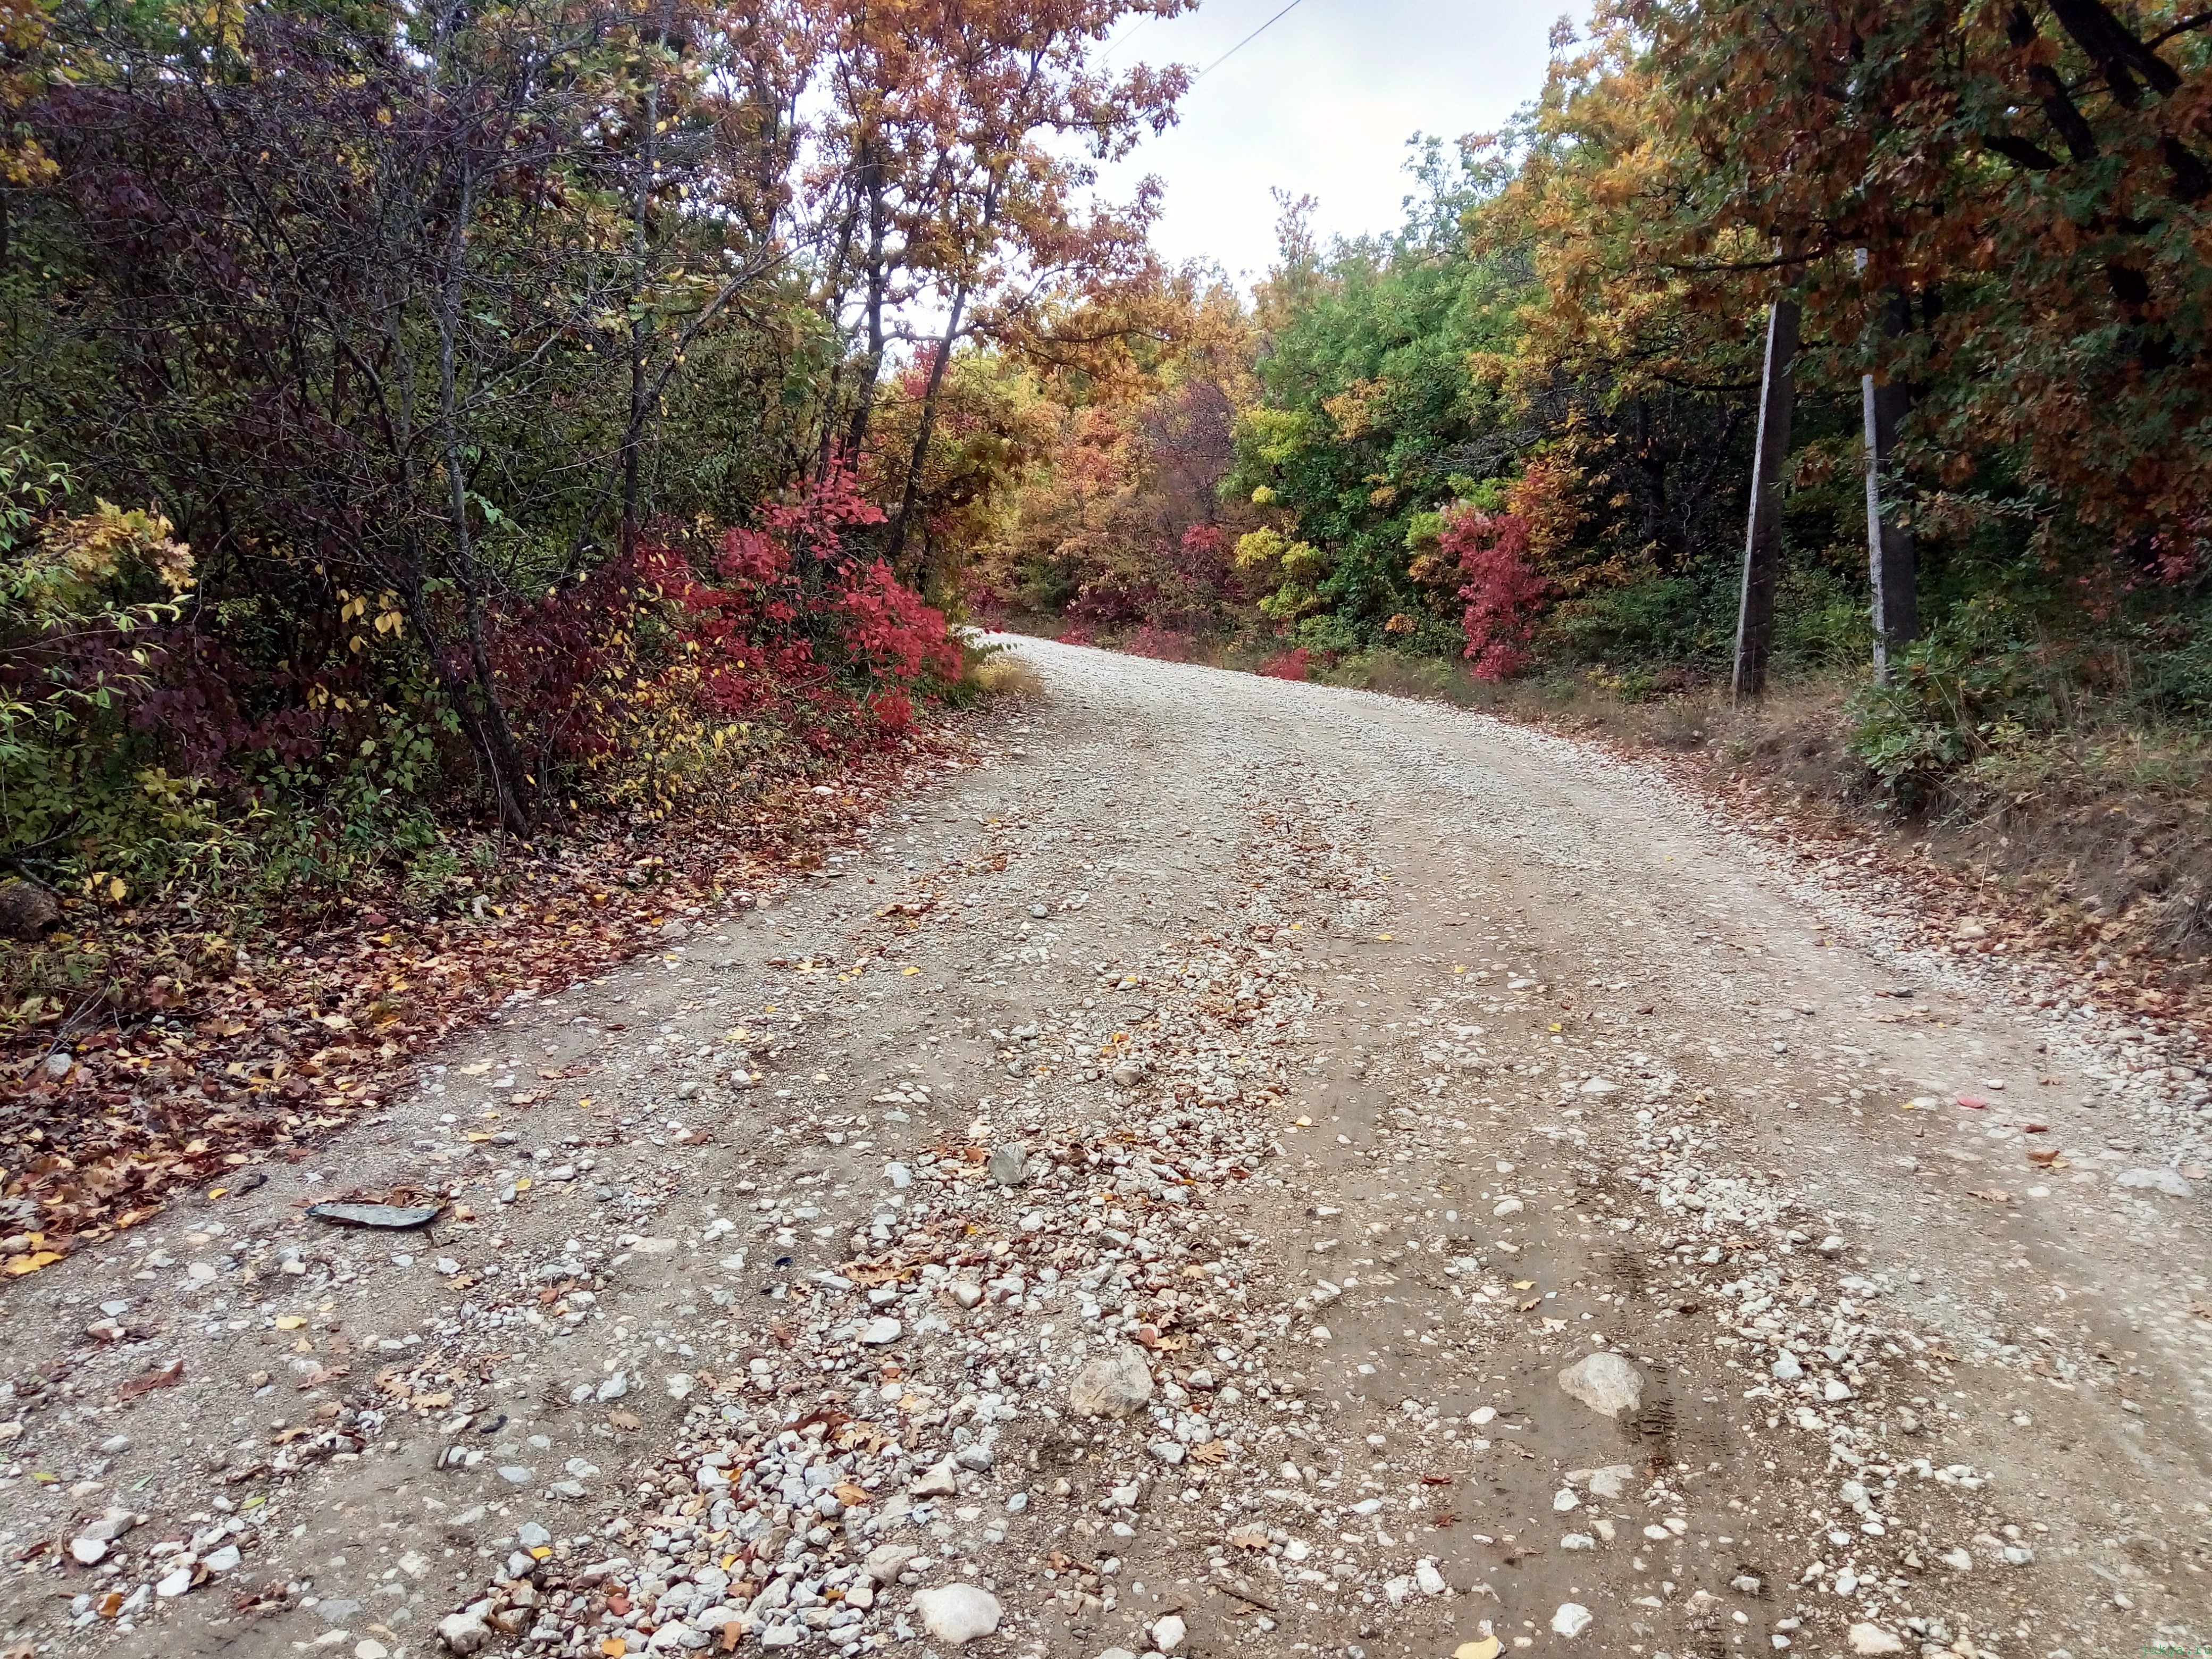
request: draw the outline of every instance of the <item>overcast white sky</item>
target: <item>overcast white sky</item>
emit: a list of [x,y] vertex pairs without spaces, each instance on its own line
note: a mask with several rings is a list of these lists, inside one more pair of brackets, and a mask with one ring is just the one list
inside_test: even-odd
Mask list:
[[[1417,130],[1447,137],[1493,130],[1541,88],[1550,24],[1570,7],[1564,0],[1303,0],[1292,11],[1198,82],[1184,99],[1181,123],[1101,179],[1106,192],[1121,198],[1147,172],[1166,185],[1165,211],[1153,240],[1170,259],[1212,258],[1243,280],[1262,275],[1274,253],[1273,185],[1319,198],[1316,225],[1325,237],[1388,229],[1399,221],[1407,138]],[[1196,11],[1168,21],[1146,21],[1117,39],[1109,64],[1182,62],[1203,70],[1280,8],[1285,0],[1205,0]]]

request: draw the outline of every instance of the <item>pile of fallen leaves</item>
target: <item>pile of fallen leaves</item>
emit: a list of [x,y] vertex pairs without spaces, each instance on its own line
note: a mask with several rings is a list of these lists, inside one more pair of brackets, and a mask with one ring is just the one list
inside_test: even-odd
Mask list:
[[708,904],[742,903],[817,865],[884,799],[929,771],[965,764],[965,736],[946,725],[854,759],[836,775],[792,785],[723,818],[708,814],[590,839],[576,833],[514,848],[501,862],[496,893],[441,914],[404,915],[395,902],[361,907],[343,926],[278,927],[181,975],[175,937],[193,933],[189,916],[143,913],[59,939],[125,977],[137,963],[144,982],[100,985],[72,1007],[15,1030],[0,1053],[0,1273],[20,1277],[152,1216],[179,1188],[236,1193],[266,1179],[253,1167],[276,1158],[295,1161],[355,1115],[382,1104],[409,1080],[410,1058],[484,1017],[514,994],[547,995],[655,946],[670,921]]

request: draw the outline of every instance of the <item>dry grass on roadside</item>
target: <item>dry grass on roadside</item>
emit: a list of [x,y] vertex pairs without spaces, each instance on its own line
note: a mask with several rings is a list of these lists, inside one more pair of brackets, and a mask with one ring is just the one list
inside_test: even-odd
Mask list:
[[1042,684],[1033,669],[1026,663],[1009,654],[1000,653],[989,655],[974,667],[969,679],[975,690],[988,697],[1008,696],[1033,698],[1042,694]]

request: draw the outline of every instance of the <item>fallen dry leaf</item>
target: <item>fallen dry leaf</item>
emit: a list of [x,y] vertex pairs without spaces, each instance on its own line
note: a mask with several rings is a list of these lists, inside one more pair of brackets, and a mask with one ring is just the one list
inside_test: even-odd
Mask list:
[[140,1397],[155,1389],[176,1386],[182,1379],[185,1361],[179,1357],[123,1383],[118,1389],[118,1401],[126,1401]]

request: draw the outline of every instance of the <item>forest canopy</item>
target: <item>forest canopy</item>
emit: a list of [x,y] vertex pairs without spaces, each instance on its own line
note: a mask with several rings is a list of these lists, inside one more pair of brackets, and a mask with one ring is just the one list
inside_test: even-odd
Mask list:
[[1093,171],[1169,120],[1183,72],[1099,68],[1095,50],[1118,22],[1181,10],[1186,0],[1022,0],[892,9],[793,0],[405,5],[345,0],[187,6],[107,0],[9,0],[0,234],[0,853],[21,877],[118,908],[158,891],[337,891],[364,869],[438,883],[450,832],[478,819],[523,836],[599,811],[641,823],[901,732],[914,703],[959,681],[951,556],[1030,451],[993,361],[1049,355],[1069,301],[1151,284],[1151,185],[1120,205],[1097,199]]

